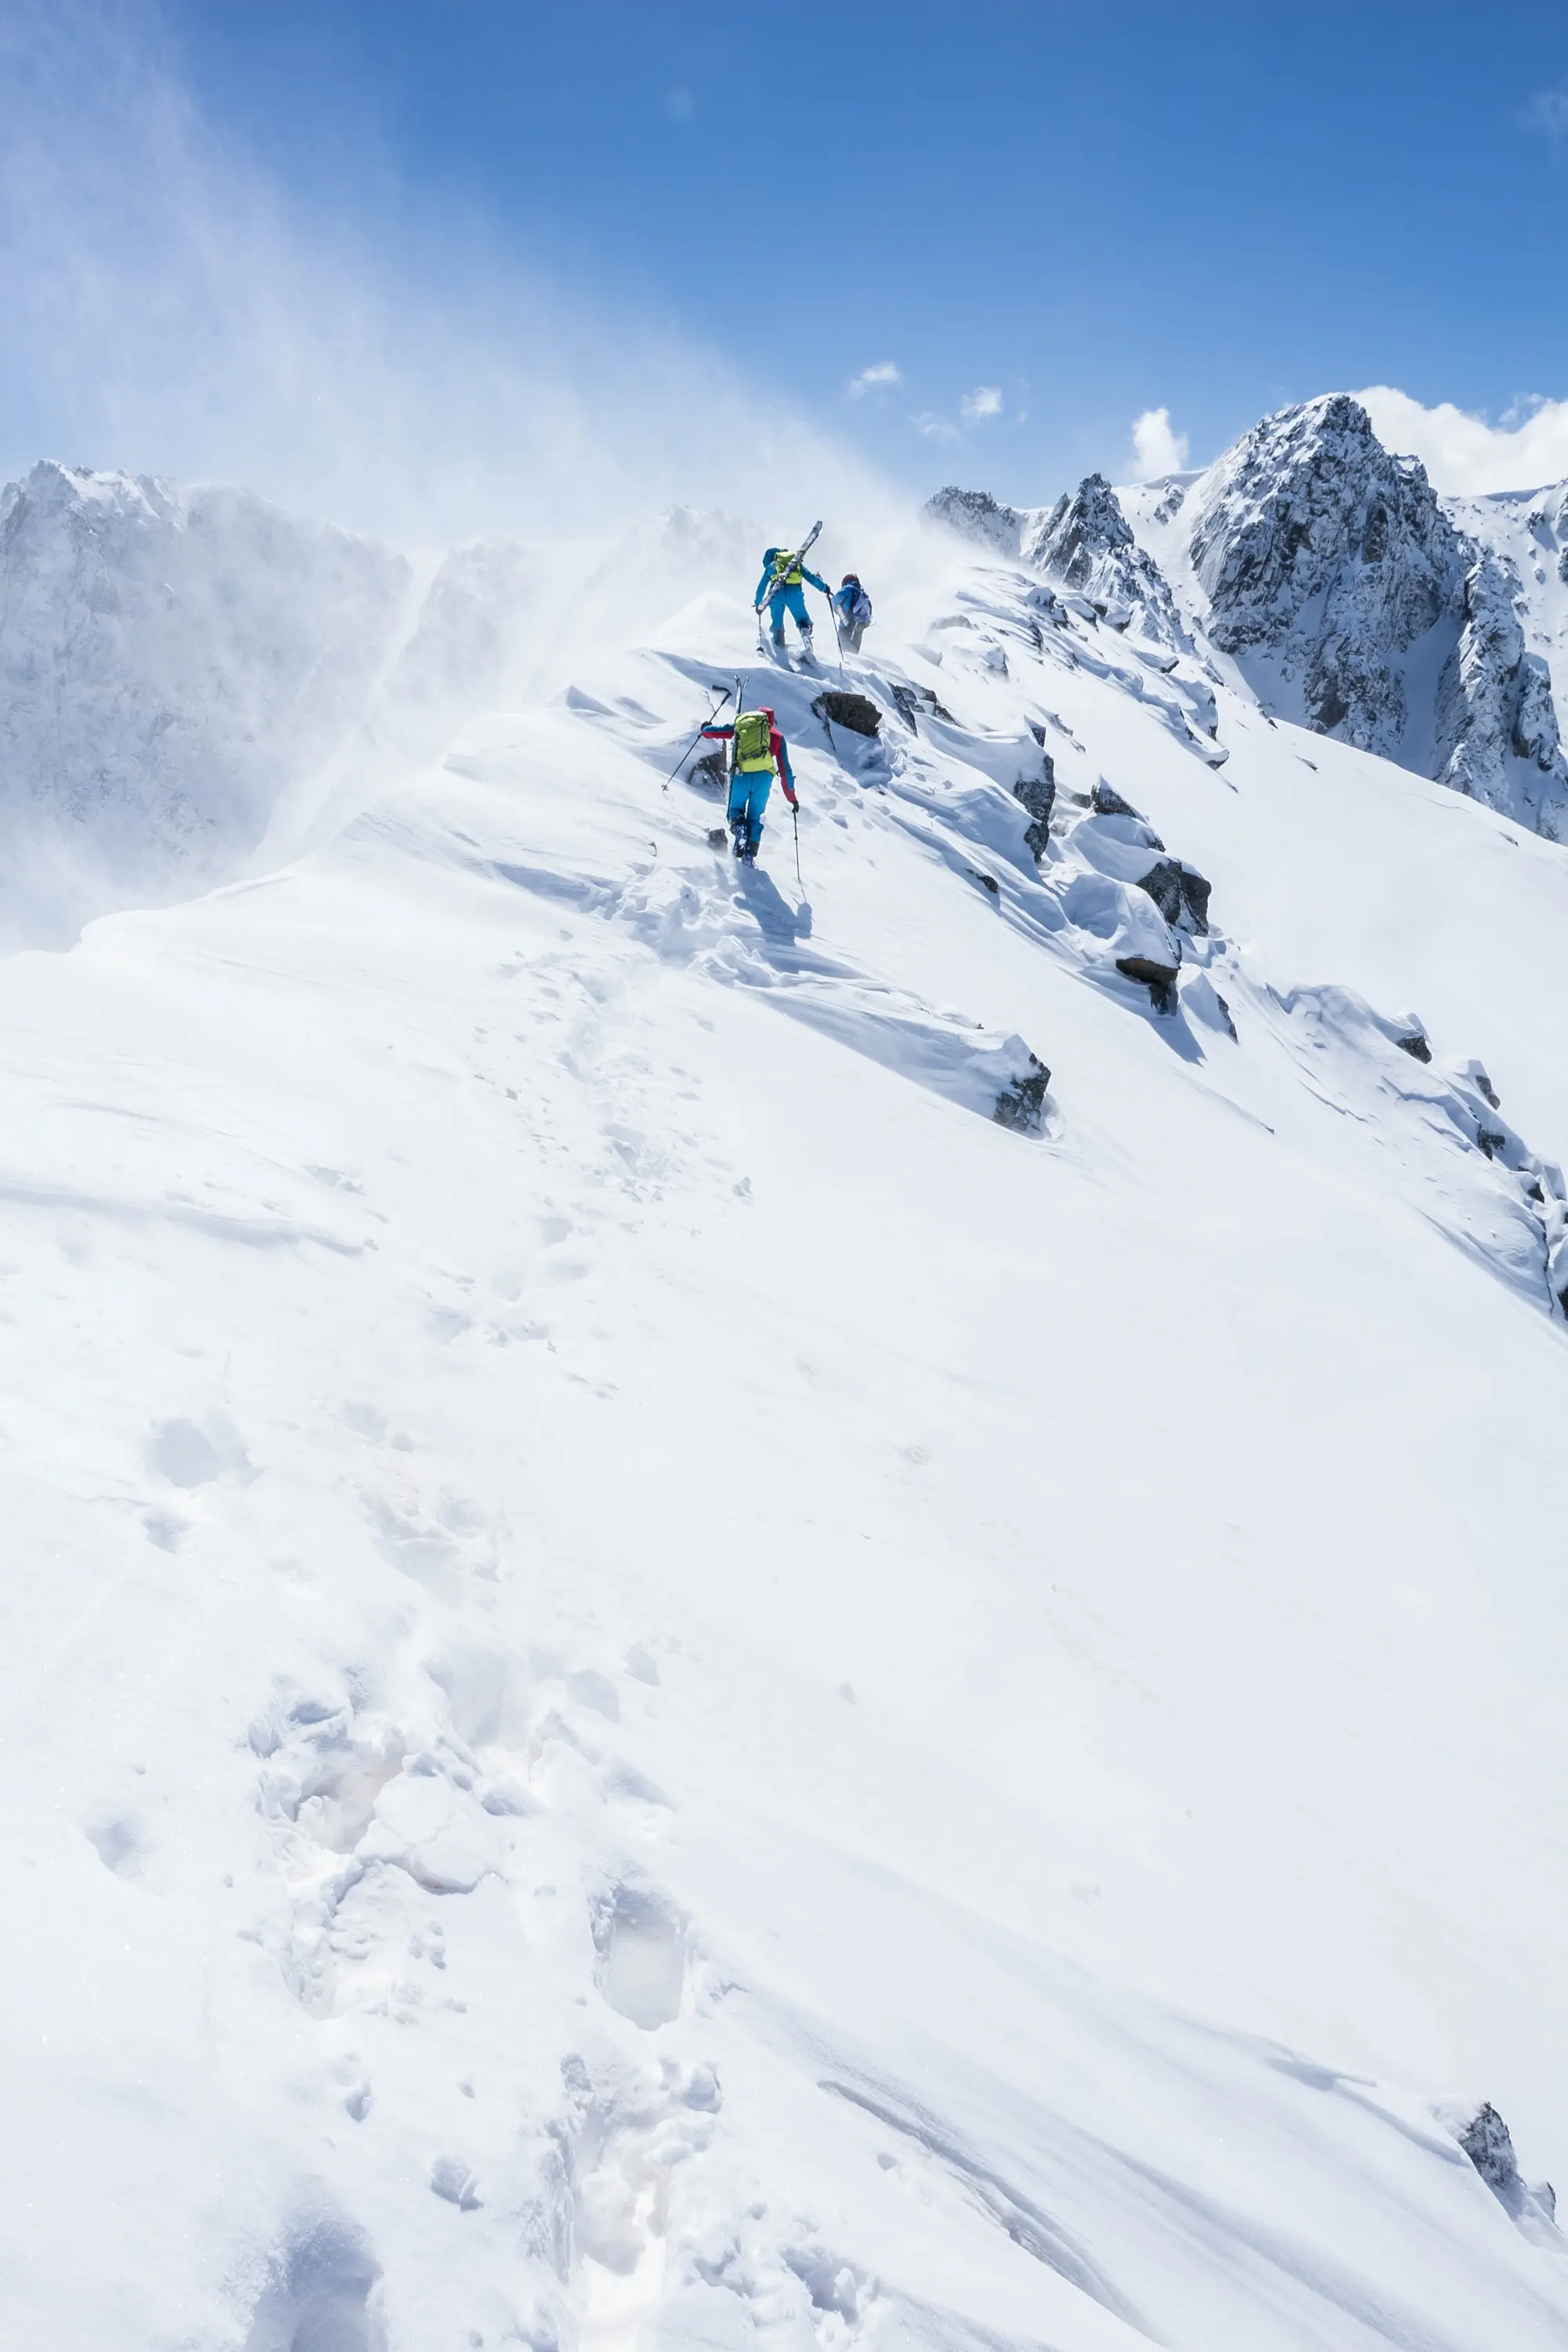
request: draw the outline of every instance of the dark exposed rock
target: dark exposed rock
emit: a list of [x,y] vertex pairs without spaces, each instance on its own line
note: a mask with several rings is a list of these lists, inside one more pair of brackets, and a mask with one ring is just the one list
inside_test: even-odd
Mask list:
[[998,1095],[993,1115],[994,1121],[1016,1132],[1038,1133],[1042,1121],[1043,1107],[1051,1075],[1047,1067],[1031,1052],[1028,1071],[1014,1078],[1007,1088]]
[[724,827],[710,828],[706,835],[707,845],[713,849],[723,849],[729,845],[729,835]]
[[1349,396],[1334,394],[1266,418],[1223,458],[1205,488],[1190,541],[1194,569],[1210,599],[1209,634],[1244,665],[1253,652],[1270,656],[1286,680],[1297,680],[1308,724],[1371,751],[1396,757],[1409,719],[1401,657],[1451,606],[1467,566],[1467,545],[1442,509],[1418,461],[1391,457],[1377,440],[1365,410]]
[[1501,2196],[1517,2190],[1521,2185],[1510,2134],[1500,2113],[1488,2102],[1483,2104],[1458,2136],[1459,2143],[1488,2186]]
[[699,782],[712,789],[724,789],[727,782],[727,759],[725,751],[715,750],[694,762],[689,780],[695,783]]
[[1012,785],[1013,795],[1022,805],[1032,821],[1026,830],[1026,845],[1037,860],[1042,856],[1048,843],[1050,820],[1057,791],[1053,759],[1047,753],[1044,757],[1045,775],[1041,778],[1020,778]]
[[1126,816],[1135,818],[1142,823],[1147,822],[1137,810],[1101,778],[1097,782],[1093,790],[1090,803],[1096,815]]
[[1459,2144],[1483,2180],[1515,2221],[1537,2217],[1552,2223],[1555,2215],[1555,2193],[1550,2182],[1529,2186],[1521,2174],[1508,2126],[1490,2102],[1486,2102],[1463,2124],[1450,2117]]
[[1430,1063],[1432,1058],[1429,1043],[1423,1032],[1416,1031],[1412,1034],[1397,1038],[1395,1042],[1399,1049],[1424,1065]]
[[812,704],[813,711],[819,717],[864,737],[875,737],[879,731],[881,715],[876,704],[862,694],[826,689]]
[[950,485],[938,491],[927,503],[923,512],[963,536],[1012,558],[1018,554],[1026,517],[1015,509],[999,503],[988,491],[964,489]]
[[1205,877],[1173,858],[1164,858],[1141,878],[1139,885],[1154,901],[1168,924],[1188,928],[1201,937],[1208,932],[1207,911],[1212,887]]
[[[1527,651],[1516,605],[1521,583],[1511,562],[1491,553],[1479,554],[1464,578],[1460,633],[1439,677],[1436,697],[1434,773],[1437,781],[1496,808],[1518,814],[1549,837],[1562,838],[1566,829],[1563,804],[1568,786],[1549,666],[1540,655]],[[1510,759],[1526,764],[1526,781],[1510,770]]]
[[1125,977],[1149,987],[1154,1009],[1163,1013],[1173,1012],[1176,1004],[1177,967],[1167,966],[1141,956],[1117,958],[1116,968]]
[[952,715],[931,689],[893,682],[889,690],[902,718],[912,732],[918,734],[917,713],[923,710],[952,724]]
[[1479,1125],[1476,1140],[1479,1148],[1489,1159],[1494,1159],[1505,1150],[1508,1139],[1502,1133],[1489,1129],[1483,1125]]

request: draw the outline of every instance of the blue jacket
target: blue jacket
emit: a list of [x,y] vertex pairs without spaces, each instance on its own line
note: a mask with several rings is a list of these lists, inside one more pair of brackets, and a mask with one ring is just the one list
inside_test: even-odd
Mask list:
[[844,621],[868,625],[872,616],[871,602],[864,590],[858,583],[850,583],[841,587],[831,600]]
[[[773,560],[778,554],[789,552],[785,549],[771,548],[764,552],[763,573],[753,597],[753,605],[759,605],[787,584],[791,575],[780,579],[773,572]],[[825,594],[828,593],[827,583],[803,563],[796,567],[800,579]]]

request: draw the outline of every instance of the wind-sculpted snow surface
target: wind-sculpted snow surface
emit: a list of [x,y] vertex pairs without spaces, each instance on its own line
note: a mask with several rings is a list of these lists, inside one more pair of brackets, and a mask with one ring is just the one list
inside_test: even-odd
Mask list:
[[[1543,2186],[1564,2158],[1561,1475],[1568,1373],[1561,1008],[1568,984],[1564,852],[1431,782],[1281,721],[1198,651],[1149,644],[1022,560],[913,536],[834,720],[824,677],[756,667],[751,611],[700,577],[737,562],[731,527],[668,520],[631,537],[654,625],[557,670],[526,551],[473,550],[408,602],[345,764],[374,762],[374,714],[401,702],[441,747],[308,856],[187,904],[100,920],[71,953],[0,965],[1,1306],[26,1379],[0,1417],[11,1571],[0,1583],[0,1743],[11,1899],[0,1917],[7,2134],[0,2147],[0,2333],[59,2352],[411,2352],[527,2344],[542,2352],[1543,2352],[1568,2334],[1568,2265]],[[800,841],[775,799],[755,871],[714,848],[723,785],[682,750],[734,677],[778,709],[801,788]]]

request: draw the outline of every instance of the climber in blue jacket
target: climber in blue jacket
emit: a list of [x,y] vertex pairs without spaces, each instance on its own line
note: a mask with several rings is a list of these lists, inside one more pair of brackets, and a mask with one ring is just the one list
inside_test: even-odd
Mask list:
[[831,599],[842,646],[853,653],[859,653],[865,630],[872,619],[871,603],[856,573],[845,573],[839,591]]
[[809,584],[826,596],[829,593],[826,583],[798,560],[792,563],[790,551],[774,547],[765,551],[763,571],[752,603],[760,614],[765,600],[770,614],[772,643],[781,652],[784,646],[784,624],[786,613],[795,620],[804,650],[809,655],[813,646],[813,628],[805,602],[804,584]]

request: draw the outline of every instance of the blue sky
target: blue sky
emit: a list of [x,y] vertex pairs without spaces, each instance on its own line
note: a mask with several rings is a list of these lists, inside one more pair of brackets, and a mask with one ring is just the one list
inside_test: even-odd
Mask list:
[[[1384,383],[1498,418],[1521,400],[1567,392],[1568,9],[1535,0],[1438,5],[1058,5],[1052,0],[900,5],[521,5],[510,0],[192,0],[171,19],[204,112],[316,206],[404,222],[482,221],[496,249],[638,318],[653,312],[775,385],[912,484],[981,475],[1004,495],[1037,499],[1093,463],[1125,471],[1132,417],[1162,406],[1204,459],[1263,411],[1325,388]],[[879,364],[900,373],[850,398],[848,383]]]
[[486,529],[568,532],[671,499],[757,514],[891,490],[898,505],[950,479],[1036,504],[1098,466],[1118,479],[1209,459],[1263,413],[1326,389],[1397,388],[1372,400],[1377,427],[1452,490],[1521,487],[1568,477],[1568,5],[1326,0],[1315,7],[995,0],[765,7],[710,0],[0,0],[0,479],[43,454],[188,478],[240,478],[286,501],[424,544]]

